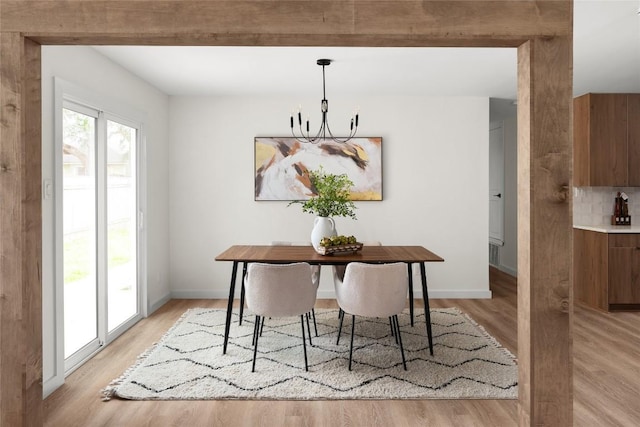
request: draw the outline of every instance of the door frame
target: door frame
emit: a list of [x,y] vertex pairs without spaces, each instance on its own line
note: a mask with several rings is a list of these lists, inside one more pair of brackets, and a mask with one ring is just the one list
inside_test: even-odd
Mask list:
[[3,278],[0,311],[0,341],[4,344],[0,362],[1,387],[20,392],[0,395],[1,422],[10,425],[42,424],[43,415],[42,392],[41,223],[41,141],[40,44],[163,44],[167,45],[378,46],[518,47],[518,304],[519,418],[521,425],[572,425],[572,251],[571,220],[573,0],[490,1],[362,1],[284,2],[264,1],[124,0],[110,3],[85,0],[66,2],[4,0],[0,12],[0,54],[3,58],[0,76],[0,135],[2,142],[0,149],[0,235],[4,236],[0,251],[0,274]]
[[[48,395],[64,383],[64,378],[100,351],[138,321],[147,316],[146,296],[148,291],[147,286],[146,255],[147,257],[146,238],[147,227],[140,223],[146,212],[146,159],[143,153],[146,145],[145,123],[147,119],[147,114],[135,108],[86,89],[59,77],[54,77],[54,112],[53,116],[54,124],[54,193],[54,244],[55,260],[52,272],[43,269],[43,276],[51,275],[51,281],[55,284],[54,295],[54,354],[55,352],[53,375],[43,383],[43,395]],[[64,325],[63,264],[61,244],[63,213],[62,144],[62,111],[65,102],[76,104],[82,109],[94,110],[98,116],[102,115],[105,120],[112,120],[137,128],[136,155],[136,176],[137,188],[136,203],[137,243],[136,254],[138,291],[137,296],[137,314],[109,333],[106,322],[98,317],[97,336],[98,345],[82,356],[76,358],[79,363],[72,363],[72,367],[66,367],[64,353]],[[98,298],[106,298],[106,282],[97,288]],[[104,312],[108,307],[98,307],[98,313]],[[97,125],[95,131],[100,132],[101,126]],[[99,188],[95,197],[99,197]]]

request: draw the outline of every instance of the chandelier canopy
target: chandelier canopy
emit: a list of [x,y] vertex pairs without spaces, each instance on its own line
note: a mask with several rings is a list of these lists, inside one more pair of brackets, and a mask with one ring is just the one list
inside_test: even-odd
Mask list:
[[321,102],[321,107],[322,119],[320,127],[318,131],[315,135],[310,135],[310,123],[308,115],[306,121],[306,132],[303,128],[302,113],[302,109],[300,105],[297,113],[299,132],[297,136],[294,126],[294,113],[292,110],[290,118],[291,133],[295,139],[303,143],[310,143],[314,144],[326,140],[330,140],[342,143],[346,142],[353,138],[357,132],[359,117],[359,112],[357,108],[350,120],[349,136],[340,138],[334,136],[329,126],[328,117],[328,100],[326,99],[325,80],[325,67],[331,64],[331,59],[318,59],[316,63],[322,67],[323,98]]

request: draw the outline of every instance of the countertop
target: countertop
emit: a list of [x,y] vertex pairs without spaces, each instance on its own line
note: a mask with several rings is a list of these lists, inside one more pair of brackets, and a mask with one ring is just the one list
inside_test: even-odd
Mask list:
[[620,233],[636,233],[640,234],[640,225],[623,225],[619,226],[613,225],[599,225],[595,226],[591,225],[573,225],[573,229],[579,229],[583,230],[599,232],[604,233],[613,233],[611,234]]

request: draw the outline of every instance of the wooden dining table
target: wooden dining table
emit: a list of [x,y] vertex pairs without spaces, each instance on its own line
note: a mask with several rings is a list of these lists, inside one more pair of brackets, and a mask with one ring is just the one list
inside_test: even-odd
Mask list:
[[232,261],[232,268],[227,309],[223,350],[223,354],[226,354],[231,322],[233,303],[239,262],[243,263],[242,280],[244,278],[248,264],[254,262],[281,264],[297,262],[306,262],[313,265],[345,265],[352,262],[375,263],[373,264],[400,262],[406,263],[408,270],[408,282],[411,324],[413,327],[413,284],[412,265],[417,263],[420,269],[422,290],[425,312],[425,320],[430,354],[433,355],[433,345],[426,272],[425,262],[444,262],[443,258],[421,246],[365,246],[360,250],[354,252],[328,255],[322,255],[316,252],[312,246],[283,246],[261,245],[234,245],[215,257],[215,261]]

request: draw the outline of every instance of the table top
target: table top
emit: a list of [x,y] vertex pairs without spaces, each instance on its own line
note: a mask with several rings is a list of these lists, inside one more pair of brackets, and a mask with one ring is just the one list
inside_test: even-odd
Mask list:
[[346,264],[352,262],[379,263],[404,262],[408,263],[423,262],[441,262],[445,260],[422,246],[364,246],[362,250],[350,253],[323,255],[318,254],[312,246],[278,246],[234,245],[217,256],[216,261],[266,262],[275,263],[307,262],[313,264],[322,264],[331,265]]

